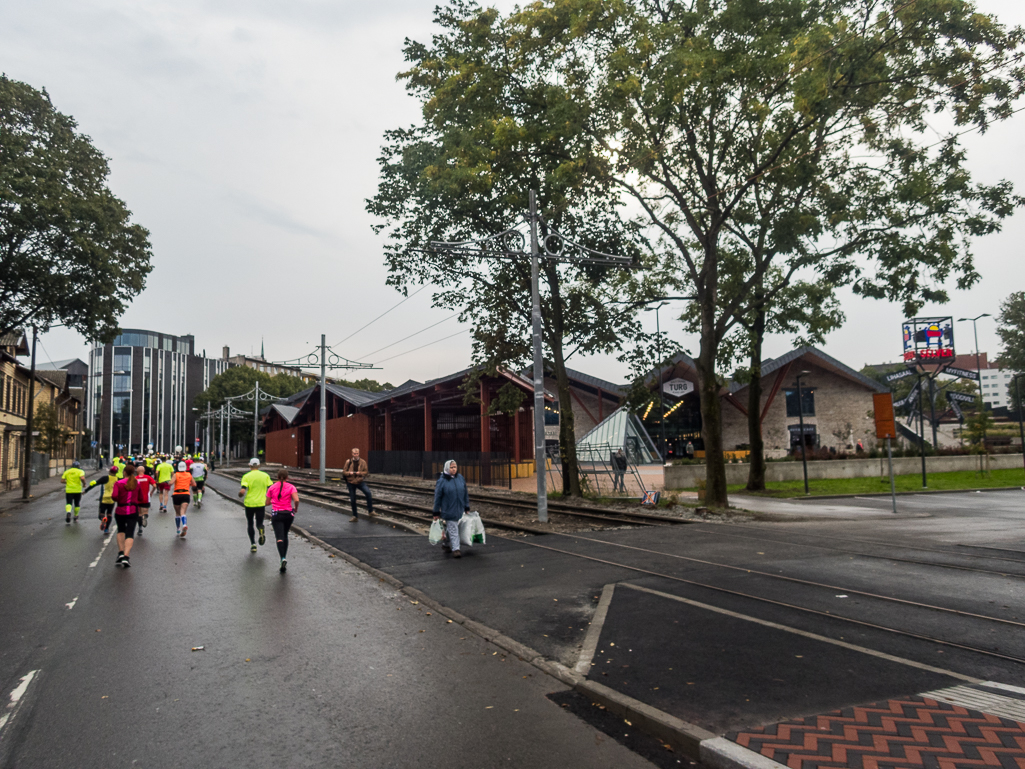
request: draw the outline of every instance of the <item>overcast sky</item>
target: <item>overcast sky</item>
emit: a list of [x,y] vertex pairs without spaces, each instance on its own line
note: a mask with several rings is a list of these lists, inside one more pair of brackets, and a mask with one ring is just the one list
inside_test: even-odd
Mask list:
[[[291,359],[310,352],[324,332],[333,345],[402,299],[386,285],[380,238],[374,235],[363,201],[375,193],[383,131],[416,121],[417,106],[394,77],[403,68],[402,39],[429,39],[434,2],[427,0],[179,0],[0,0],[0,72],[48,91],[58,110],[71,115],[111,161],[111,187],[151,233],[155,267],[144,290],[121,320],[122,327],[195,335],[197,347],[217,356],[225,344],[235,352],[258,353],[263,339],[269,360]],[[431,309],[429,287],[336,349],[341,355],[382,362],[374,377],[397,384],[409,378],[424,380],[465,368],[470,357],[470,337],[446,311]],[[976,242],[976,262],[983,279],[968,292],[953,291],[949,305],[925,307],[921,314],[996,315],[1001,299],[1025,288],[1024,211],[1008,222],[1003,233]],[[900,358],[900,307],[846,296],[847,325],[828,339],[826,352],[853,366]],[[965,137],[979,181],[1013,180],[1019,193],[1025,192],[1025,112],[985,134]],[[56,329],[42,338],[41,360],[86,356],[84,339]],[[628,369],[611,357],[571,360],[571,366],[613,381],[623,381]],[[1009,24],[1025,24],[1025,4],[1018,0],[978,0],[978,6]],[[697,338],[683,333],[666,307],[660,320],[686,348],[697,354]],[[999,345],[991,319],[979,322],[980,348],[995,353]],[[971,324],[957,324],[958,352],[972,352]],[[766,342],[767,357],[790,350],[789,338],[772,338]],[[439,324],[403,342],[397,341],[434,323]],[[403,352],[455,335],[407,355]]]

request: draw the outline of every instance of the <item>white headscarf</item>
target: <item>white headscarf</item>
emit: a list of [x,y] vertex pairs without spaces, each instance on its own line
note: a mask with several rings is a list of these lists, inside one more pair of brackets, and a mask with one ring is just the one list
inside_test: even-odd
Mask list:
[[450,471],[451,465],[456,464],[456,460],[450,459],[445,462],[443,469],[444,474],[450,476],[454,475]]

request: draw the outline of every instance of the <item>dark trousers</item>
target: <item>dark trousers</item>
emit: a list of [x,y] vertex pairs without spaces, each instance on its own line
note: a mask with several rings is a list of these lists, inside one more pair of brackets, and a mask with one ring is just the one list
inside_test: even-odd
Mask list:
[[264,528],[265,507],[247,507],[245,509],[248,535],[252,544],[256,543],[256,531]]
[[613,491],[620,490],[625,491],[625,483],[624,479],[625,475],[625,471],[621,470],[614,470],[614,482]]
[[281,558],[285,558],[288,547],[288,533],[294,521],[294,514],[285,513],[272,515],[271,520],[272,527],[275,534],[278,551]]
[[356,491],[358,490],[362,492],[366,500],[368,512],[373,512],[373,499],[369,487],[365,481],[360,481],[358,484],[348,483],[348,488],[353,516],[357,516],[357,510]]

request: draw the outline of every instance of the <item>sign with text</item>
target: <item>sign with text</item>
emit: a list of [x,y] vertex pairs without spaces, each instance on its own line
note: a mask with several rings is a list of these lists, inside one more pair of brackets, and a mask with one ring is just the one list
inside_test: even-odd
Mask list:
[[902,399],[893,403],[893,407],[900,408],[916,402],[918,395],[919,387],[919,383],[916,383],[909,393]]
[[897,438],[894,411],[894,406],[891,393],[875,393],[873,397],[874,416],[877,439]]
[[911,369],[905,369],[903,370],[894,372],[887,374],[885,378],[888,383],[912,376],[916,376],[917,372]]
[[947,366],[941,373],[961,378],[969,379],[973,381],[979,381],[979,375],[977,371],[963,369],[952,366]]
[[939,363],[951,361],[955,358],[953,327],[952,317],[925,317],[905,320],[902,325],[903,345],[903,358],[906,363]]
[[695,388],[693,383],[687,380],[681,378],[677,378],[668,381],[663,384],[663,389],[666,394],[672,397],[679,398],[693,392]]
[[958,405],[956,401],[949,401],[949,405],[958,420],[962,422],[964,421],[964,417],[963,413],[961,409]]
[[977,399],[977,396],[947,390],[946,395],[948,402],[976,403]]

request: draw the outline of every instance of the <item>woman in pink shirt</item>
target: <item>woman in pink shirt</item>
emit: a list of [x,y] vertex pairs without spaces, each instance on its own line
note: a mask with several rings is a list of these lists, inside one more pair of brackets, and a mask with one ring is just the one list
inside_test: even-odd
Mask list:
[[134,476],[136,468],[130,464],[124,466],[124,478],[115,482],[111,494],[112,499],[117,506],[113,513],[117,529],[118,556],[115,565],[124,568],[130,568],[129,556],[133,544],[135,531],[139,521],[138,506],[138,481]]
[[268,490],[266,498],[272,509],[271,522],[275,534],[278,551],[281,559],[279,572],[285,573],[287,564],[288,533],[294,521],[295,514],[298,510],[299,498],[296,487],[287,482],[288,470],[282,467],[277,474],[277,481]]

